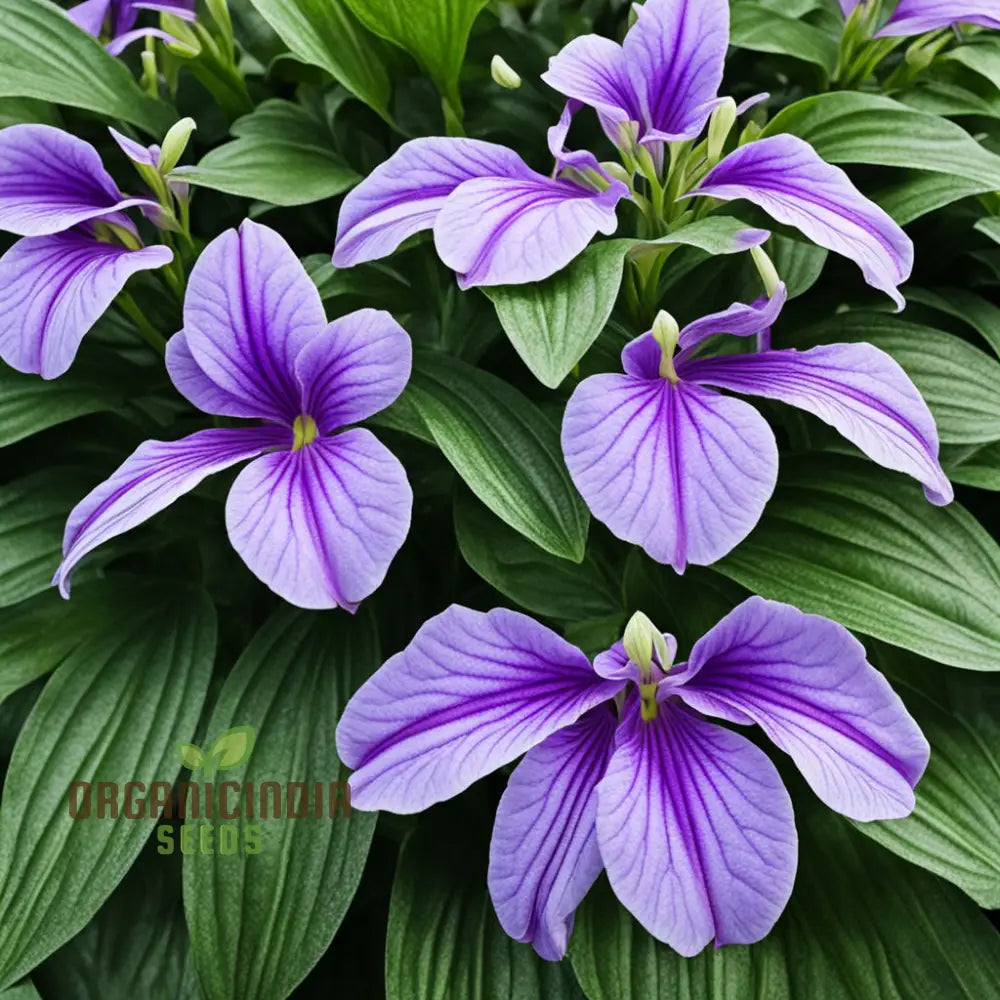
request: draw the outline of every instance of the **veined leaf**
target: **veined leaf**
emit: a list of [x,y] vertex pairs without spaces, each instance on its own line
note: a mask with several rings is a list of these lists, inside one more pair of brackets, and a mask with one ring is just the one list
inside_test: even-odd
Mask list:
[[771,9],[758,3],[741,1],[733,4],[731,10],[731,44],[739,48],[788,56],[813,63],[821,68],[828,77],[833,71],[837,63],[838,49],[836,41],[823,31],[789,14],[785,10]]

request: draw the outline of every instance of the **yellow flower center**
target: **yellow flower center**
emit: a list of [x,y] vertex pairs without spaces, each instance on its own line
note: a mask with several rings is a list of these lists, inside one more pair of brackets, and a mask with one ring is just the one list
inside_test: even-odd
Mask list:
[[295,418],[293,425],[293,432],[294,438],[292,450],[296,452],[314,441],[318,435],[318,429],[315,420],[310,416],[303,414]]

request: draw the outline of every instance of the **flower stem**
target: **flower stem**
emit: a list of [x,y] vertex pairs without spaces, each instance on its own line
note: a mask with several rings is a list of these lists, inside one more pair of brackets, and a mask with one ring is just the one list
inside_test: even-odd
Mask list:
[[165,354],[167,341],[152,325],[130,294],[123,291],[117,298],[116,303],[134,322],[140,335],[162,358]]

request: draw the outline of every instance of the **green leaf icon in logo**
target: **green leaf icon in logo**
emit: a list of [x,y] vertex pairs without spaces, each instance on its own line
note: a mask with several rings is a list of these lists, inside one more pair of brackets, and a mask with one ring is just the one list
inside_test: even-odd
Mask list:
[[202,751],[195,744],[182,742],[178,746],[179,757],[182,766],[186,767],[193,771],[199,770],[205,764],[205,757]]
[[223,770],[233,768],[246,762],[253,751],[255,736],[253,727],[245,725],[232,728],[219,736],[213,745],[208,757],[218,770]]

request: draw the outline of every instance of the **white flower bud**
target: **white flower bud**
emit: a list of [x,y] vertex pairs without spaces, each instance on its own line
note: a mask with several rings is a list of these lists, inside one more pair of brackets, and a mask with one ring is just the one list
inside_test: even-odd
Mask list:
[[178,164],[186,148],[192,133],[197,127],[195,122],[191,117],[186,117],[174,124],[164,138],[157,164],[157,168],[161,174],[167,174]]
[[504,59],[498,54],[493,56],[490,66],[491,75],[495,83],[504,88],[513,90],[519,88],[522,84],[522,79]]

